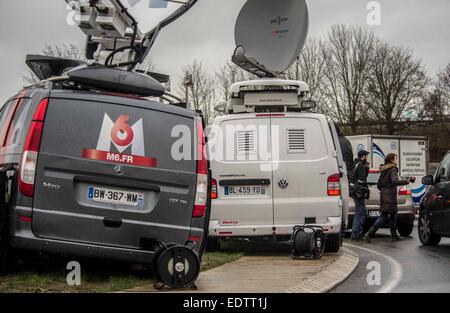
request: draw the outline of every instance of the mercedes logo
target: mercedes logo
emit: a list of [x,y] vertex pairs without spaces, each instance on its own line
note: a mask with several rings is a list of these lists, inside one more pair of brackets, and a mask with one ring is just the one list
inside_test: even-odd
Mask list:
[[117,164],[114,168],[115,173],[119,176],[121,176],[125,173],[124,172],[122,168],[122,166],[118,165]]
[[278,183],[278,184],[281,189],[285,189],[287,188],[289,184],[287,179],[283,178],[284,179],[280,179]]

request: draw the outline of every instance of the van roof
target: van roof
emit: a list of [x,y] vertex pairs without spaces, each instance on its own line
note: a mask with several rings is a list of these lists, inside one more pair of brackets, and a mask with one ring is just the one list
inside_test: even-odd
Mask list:
[[237,120],[242,119],[246,119],[250,118],[253,119],[257,117],[268,117],[273,116],[280,117],[285,116],[285,117],[308,118],[327,118],[327,116],[323,114],[319,113],[305,112],[273,112],[269,113],[248,113],[230,114],[218,116],[214,120],[220,121]]
[[196,114],[193,110],[181,108],[176,106],[165,104],[145,98],[131,97],[125,94],[106,93],[102,92],[90,91],[64,90],[50,90],[50,98],[71,99],[100,102],[106,102],[129,106],[139,107],[145,109],[151,108],[153,110],[174,114],[190,118],[194,118]]
[[288,80],[275,78],[276,79],[269,79],[259,79],[248,81],[237,82],[231,85],[230,90],[229,88],[230,93],[234,94],[238,94],[242,88],[251,87],[256,87],[260,86],[265,87],[277,86],[282,87],[296,87],[298,94],[305,92],[309,92],[309,86],[305,82],[301,81]]

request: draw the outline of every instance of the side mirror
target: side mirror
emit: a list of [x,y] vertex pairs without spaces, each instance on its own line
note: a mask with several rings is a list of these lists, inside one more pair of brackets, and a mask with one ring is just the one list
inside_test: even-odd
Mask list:
[[428,186],[434,185],[434,177],[431,175],[429,175],[422,178],[422,184]]
[[219,102],[214,108],[214,109],[216,112],[224,114],[226,110],[227,105],[227,101],[221,101],[223,102]]

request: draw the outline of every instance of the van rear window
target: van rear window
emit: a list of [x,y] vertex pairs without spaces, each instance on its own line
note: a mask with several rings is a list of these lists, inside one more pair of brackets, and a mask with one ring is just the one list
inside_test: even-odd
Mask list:
[[[146,167],[151,167],[196,172],[195,156],[190,153],[194,151],[195,135],[194,119],[156,110],[111,103],[80,100],[58,99],[50,99],[45,120],[41,151],[50,154],[67,156],[88,160]],[[178,148],[177,142],[186,143],[182,148]],[[180,140],[180,131],[185,137]]]

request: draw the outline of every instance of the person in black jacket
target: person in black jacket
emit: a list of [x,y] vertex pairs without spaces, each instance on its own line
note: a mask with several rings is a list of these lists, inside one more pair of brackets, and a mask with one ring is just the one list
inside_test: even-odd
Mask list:
[[338,136],[340,146],[342,151],[343,157],[345,163],[347,168],[347,172],[349,173],[352,171],[353,167],[353,159],[354,161],[353,154],[353,150],[352,146],[350,142],[344,135],[341,129],[339,124],[335,122],[335,126]]
[[368,158],[369,152],[364,150],[358,151],[358,158],[354,160],[354,165],[350,175],[350,183],[353,189],[357,189],[359,192],[355,192],[351,194],[352,198],[354,199],[355,205],[355,214],[353,220],[352,234],[351,239],[357,241],[361,240],[363,237],[363,228],[366,216],[366,210],[365,201],[368,195],[364,192],[360,192],[366,189],[368,192],[367,183],[367,179],[369,171],[369,167]]
[[390,225],[391,237],[393,241],[399,240],[400,238],[397,233],[397,214],[398,210],[397,205],[397,186],[407,185],[414,182],[416,179],[411,177],[403,180],[399,178],[397,165],[398,161],[397,155],[391,153],[386,156],[385,160],[385,164],[380,167],[380,172],[381,174],[377,186],[380,191],[380,207],[381,215],[375,222],[365,237],[368,242],[371,242],[371,239],[382,225],[384,225],[388,218],[390,218]]

